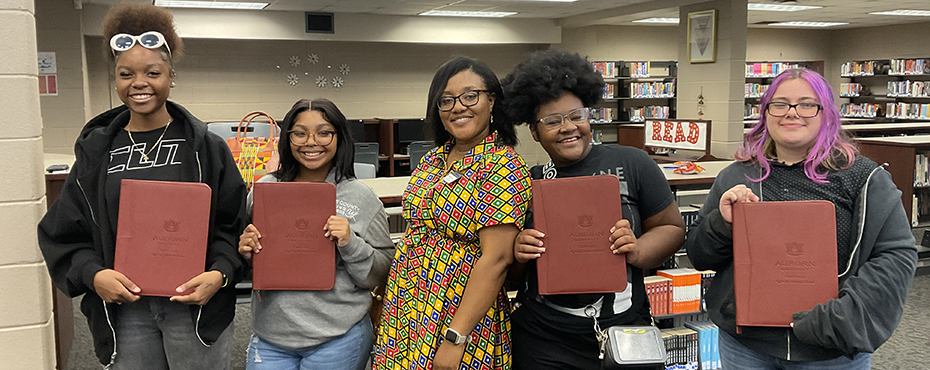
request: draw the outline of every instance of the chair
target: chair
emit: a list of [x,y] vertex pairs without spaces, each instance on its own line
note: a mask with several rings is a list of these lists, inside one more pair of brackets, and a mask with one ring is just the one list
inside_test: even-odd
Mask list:
[[369,163],[365,163],[355,162],[354,167],[355,174],[357,179],[361,179],[376,178],[376,170],[375,166]]
[[379,168],[379,144],[374,142],[355,142],[355,156],[354,163],[368,163],[374,165],[376,173]]
[[[222,121],[218,122],[207,122],[208,130],[215,133],[225,140],[231,137],[236,137],[237,130],[239,123],[238,121]],[[252,122],[249,126],[247,132],[247,137],[269,137],[271,134],[271,127],[269,122]]]
[[422,157],[433,148],[435,147],[435,143],[432,141],[415,141],[408,145],[408,152],[410,159],[410,169],[411,173],[416,169]]

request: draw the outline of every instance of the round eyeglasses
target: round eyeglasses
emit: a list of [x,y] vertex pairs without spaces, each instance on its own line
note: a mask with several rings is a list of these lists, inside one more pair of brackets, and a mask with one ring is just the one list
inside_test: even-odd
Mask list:
[[336,131],[320,131],[315,133],[299,130],[291,130],[287,131],[290,142],[294,145],[306,145],[312,135],[314,141],[317,145],[324,146],[329,145],[333,140],[336,135]]
[[815,117],[819,114],[823,107],[822,105],[814,103],[806,102],[795,104],[790,104],[782,102],[771,102],[766,105],[766,110],[769,115],[776,117],[784,117],[787,115],[791,108],[794,108],[798,116],[804,118],[811,118]]
[[470,107],[476,105],[479,101],[480,92],[491,94],[491,90],[470,90],[456,96],[446,96],[440,97],[437,103],[439,110],[443,112],[451,111],[454,107],[456,100],[458,100],[463,107]]
[[562,127],[566,120],[571,122],[575,125],[588,124],[589,122],[590,110],[587,108],[578,108],[568,112],[567,114],[561,114],[557,113],[546,116],[536,121],[544,130],[549,131],[556,130]]

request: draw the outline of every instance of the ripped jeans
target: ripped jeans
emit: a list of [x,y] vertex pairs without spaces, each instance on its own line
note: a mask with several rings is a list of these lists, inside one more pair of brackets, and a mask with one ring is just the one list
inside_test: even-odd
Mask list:
[[300,370],[321,369],[344,370],[360,370],[364,368],[369,358],[372,348],[373,333],[370,319],[367,315],[346,333],[327,342],[317,346],[301,350],[291,350],[282,348],[263,340],[253,333],[251,337],[247,355],[247,370]]

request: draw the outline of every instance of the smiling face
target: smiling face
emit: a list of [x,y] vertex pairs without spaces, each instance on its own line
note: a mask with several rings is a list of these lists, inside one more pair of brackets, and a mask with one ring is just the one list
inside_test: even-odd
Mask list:
[[[770,114],[767,108],[766,113],[766,128],[775,145],[779,160],[793,162],[803,160],[818,138],[823,118],[823,112],[818,112],[816,116],[809,118],[800,117],[797,110],[799,108],[790,108],[784,117],[777,117]],[[786,80],[782,82],[772,96],[771,103],[804,104],[821,104],[815,92],[809,83],[801,78]]]
[[[309,181],[324,181],[333,165],[333,159],[336,153],[338,143],[335,126],[325,120],[319,111],[310,110],[301,113],[289,131],[306,133],[306,142],[300,143],[303,139],[296,137],[305,135],[289,135],[291,153],[300,165],[298,180]],[[327,136],[331,136],[333,140],[325,145],[320,145],[318,141],[324,142],[329,139],[323,139]]]
[[121,101],[128,106],[132,113],[148,116],[163,110],[168,99],[171,86],[174,79],[169,62],[165,58],[163,51],[148,49],[135,44],[131,49],[119,54],[116,60],[116,91]]
[[[489,134],[490,119],[495,97],[487,92],[479,92],[477,104],[466,108],[457,98],[451,111],[440,111],[439,116],[446,131],[456,139],[456,145],[470,148],[486,138]],[[470,70],[465,70],[456,74],[449,79],[441,97],[456,97],[468,91],[486,89],[486,85],[481,77]]]
[[[589,122],[576,123],[566,118],[561,126],[549,130],[537,121],[533,123],[531,132],[534,139],[540,143],[549,155],[553,163],[560,167],[578,162],[587,156],[591,149],[591,134]],[[585,107],[580,99],[573,94],[566,92],[556,99],[545,103],[539,107],[536,118],[538,120],[544,117],[555,114],[566,115],[573,110]]]

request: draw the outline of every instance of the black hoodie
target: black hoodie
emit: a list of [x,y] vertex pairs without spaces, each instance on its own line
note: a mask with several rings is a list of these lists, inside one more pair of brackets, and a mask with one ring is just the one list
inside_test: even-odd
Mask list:
[[[105,188],[110,147],[115,137],[129,122],[130,112],[124,104],[99,115],[86,124],[75,144],[75,162],[58,198],[38,225],[38,241],[51,276],[56,286],[71,297],[85,294],[80,308],[86,317],[94,340],[95,351],[100,362],[105,365],[111,363],[116,356],[115,313],[119,306],[105,303],[94,291],[93,281],[95,273],[114,266],[115,231],[108,221]],[[183,124],[186,141],[191,150],[182,152],[190,158],[180,158],[186,163],[196,163],[196,166],[184,166],[180,181],[199,182],[209,185],[212,190],[210,221],[205,271],[218,270],[228,278],[228,284],[222,288],[204,306],[190,305],[192,321],[196,323],[195,331],[204,345],[212,344],[232,321],[235,313],[235,283],[241,281],[245,264],[238,252],[238,237],[244,229],[246,188],[228,147],[218,135],[208,132],[205,124],[179,105],[169,101],[165,104],[175,123]]]

